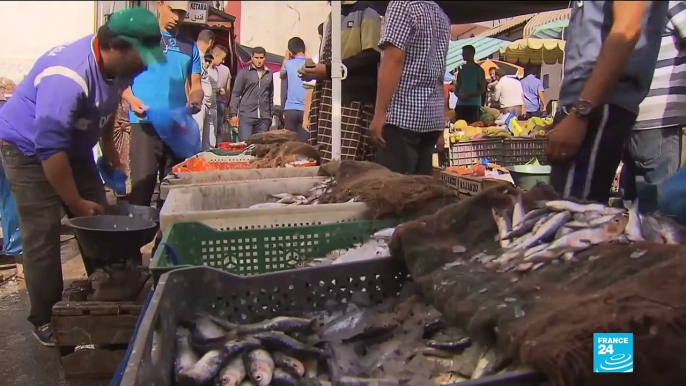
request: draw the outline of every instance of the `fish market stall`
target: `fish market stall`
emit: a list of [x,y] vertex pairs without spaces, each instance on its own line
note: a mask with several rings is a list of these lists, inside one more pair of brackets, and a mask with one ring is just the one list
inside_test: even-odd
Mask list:
[[[680,327],[686,320],[682,295],[686,273],[686,251],[683,246],[684,230],[667,217],[638,215],[635,205],[627,203],[625,208],[560,200],[550,187],[540,184],[525,192],[502,184],[435,213],[397,227],[390,244],[392,256],[404,260],[421,293],[443,314],[448,324],[462,329],[474,340],[498,349],[497,361],[512,362],[541,372],[556,385],[617,385],[678,384],[686,376],[685,363],[680,356],[662,355],[686,344]],[[593,353],[591,339],[598,332],[633,332],[636,371],[630,377],[612,378],[593,373]]]

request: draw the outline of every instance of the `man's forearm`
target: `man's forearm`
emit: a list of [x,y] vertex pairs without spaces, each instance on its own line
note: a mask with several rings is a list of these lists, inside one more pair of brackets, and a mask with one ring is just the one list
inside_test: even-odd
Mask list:
[[78,191],[67,154],[64,152],[59,152],[42,161],[43,169],[48,180],[58,195],[67,206],[72,206],[79,201],[81,197]]
[[188,98],[190,103],[199,104],[201,104],[203,100],[204,94],[202,89],[200,85],[193,87],[192,87],[189,93],[189,97]]
[[113,132],[114,133],[115,116],[111,116],[107,124],[103,130],[101,137],[102,149],[103,155],[105,160],[109,162],[112,167],[117,168],[121,166],[121,162],[114,140]]
[[124,99],[127,103],[131,104],[132,100],[133,100],[134,96],[132,92],[131,88],[129,85],[122,93],[122,99]]
[[[393,96],[398,86],[404,67],[404,51],[402,55],[396,53],[393,55],[384,54],[382,57],[380,67],[378,73],[378,88],[375,107],[375,115],[385,117],[390,105]],[[392,49],[395,50],[400,51],[396,48]]]

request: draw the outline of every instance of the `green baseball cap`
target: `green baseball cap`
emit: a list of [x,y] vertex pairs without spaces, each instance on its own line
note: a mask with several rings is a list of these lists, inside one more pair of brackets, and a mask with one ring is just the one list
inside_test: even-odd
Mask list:
[[161,35],[160,28],[156,16],[150,11],[144,8],[137,7],[135,8],[129,8],[113,13],[110,17],[106,25],[112,32],[130,43],[136,49],[144,63],[149,64],[165,63],[166,59],[160,45]]

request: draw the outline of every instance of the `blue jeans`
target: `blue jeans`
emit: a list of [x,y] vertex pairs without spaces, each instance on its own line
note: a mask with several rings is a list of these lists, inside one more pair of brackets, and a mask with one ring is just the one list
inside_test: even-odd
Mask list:
[[269,131],[272,121],[272,117],[266,118],[261,118],[239,117],[239,125],[238,123],[239,137],[240,141],[244,141],[254,134]]
[[623,192],[623,199],[628,200],[639,199],[639,212],[648,213],[658,209],[658,185],[673,175],[678,171],[680,164],[682,129],[679,125],[670,127],[642,130],[634,130],[625,145],[624,165],[620,177],[620,188]]
[[0,220],[2,228],[4,251],[5,255],[16,256],[22,255],[22,247],[20,238],[19,223],[19,216],[13,195],[10,189],[9,183],[5,175],[4,170],[0,164]]

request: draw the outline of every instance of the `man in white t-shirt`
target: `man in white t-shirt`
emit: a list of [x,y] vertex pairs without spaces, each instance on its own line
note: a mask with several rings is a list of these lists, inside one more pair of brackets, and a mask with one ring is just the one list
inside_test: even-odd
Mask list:
[[524,106],[524,92],[520,81],[512,76],[499,76],[499,80],[494,90],[494,100],[497,101],[497,106],[492,106],[500,109],[502,113],[514,113],[517,117],[526,114]]

